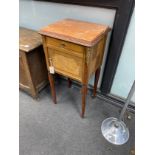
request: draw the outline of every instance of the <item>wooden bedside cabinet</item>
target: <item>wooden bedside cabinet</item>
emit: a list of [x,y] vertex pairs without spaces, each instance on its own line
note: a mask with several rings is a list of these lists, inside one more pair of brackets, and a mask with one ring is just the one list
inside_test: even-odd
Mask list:
[[88,81],[93,73],[95,73],[95,78],[93,94],[95,97],[100,72],[100,68],[102,61],[107,35],[110,29],[108,26],[92,23],[77,20],[69,19],[64,19],[41,29],[39,32],[42,36],[45,55],[51,89],[53,99],[56,104],[56,92],[55,92],[53,75],[56,71],[56,73],[63,75],[69,78],[69,83],[71,78],[72,79],[76,80],[82,83],[82,108],[81,117],[84,117],[86,99],[87,87]]
[[38,92],[44,87],[45,87],[48,82],[48,78],[47,73],[45,58],[43,50],[41,35],[40,35],[35,31],[28,29],[24,28],[20,28],[19,31],[19,85],[20,89],[21,89],[29,93],[32,97],[36,98],[38,96]]

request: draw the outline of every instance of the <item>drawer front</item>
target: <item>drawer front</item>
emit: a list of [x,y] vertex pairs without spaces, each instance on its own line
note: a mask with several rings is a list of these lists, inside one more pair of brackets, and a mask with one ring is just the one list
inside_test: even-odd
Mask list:
[[80,81],[82,81],[82,73],[83,63],[82,58],[77,57],[69,54],[68,53],[64,53],[61,51],[56,50],[54,49],[48,48],[48,57],[49,65],[55,66],[54,67],[55,71],[58,73],[63,75],[74,79]]
[[85,47],[80,45],[79,45],[69,42],[53,38],[47,37],[46,38],[46,43],[48,47],[52,47],[51,46],[55,47],[59,50],[66,50],[67,52],[71,52],[71,53],[76,55],[77,56],[82,57],[83,55],[83,51],[84,53]]

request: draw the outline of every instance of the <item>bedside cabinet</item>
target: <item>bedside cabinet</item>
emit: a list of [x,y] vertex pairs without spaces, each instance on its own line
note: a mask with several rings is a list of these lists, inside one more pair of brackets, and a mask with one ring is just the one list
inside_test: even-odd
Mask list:
[[73,79],[82,83],[82,106],[81,117],[84,117],[86,100],[87,89],[88,81],[95,72],[95,79],[94,86],[93,95],[96,96],[96,92],[100,71],[100,67],[102,63],[103,55],[107,37],[107,35],[110,29],[108,26],[87,22],[77,20],[69,19],[62,20],[42,28],[39,32],[42,36],[44,50],[48,72],[48,75],[50,83],[52,95],[55,104],[56,102],[56,91],[55,93],[53,74],[56,73],[60,74],[66,77],[68,77],[69,81]]
[[48,76],[46,66],[45,58],[43,50],[42,41],[41,36],[35,31],[28,29],[24,28],[20,28],[19,31],[19,88],[23,90],[30,94],[32,97],[37,98],[38,96],[38,92],[46,86],[48,82]]

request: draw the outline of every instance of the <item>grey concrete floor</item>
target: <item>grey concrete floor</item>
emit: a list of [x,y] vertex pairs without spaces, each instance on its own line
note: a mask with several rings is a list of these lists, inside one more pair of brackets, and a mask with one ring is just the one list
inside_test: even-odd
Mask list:
[[107,142],[104,138],[101,133],[101,124],[104,119],[111,116],[118,117],[120,108],[110,104],[98,98],[92,99],[90,94],[88,91],[86,110],[84,119],[80,118],[81,102],[81,96],[80,89],[73,86],[69,89],[66,82],[56,83],[57,101],[57,105],[53,104],[50,93],[49,85],[44,90],[40,92],[39,96],[39,100],[35,100],[24,92],[20,91],[19,94],[20,104],[19,102],[20,112],[19,114],[20,118],[19,134],[20,132],[19,143],[19,151],[20,155],[130,155],[131,151],[134,147],[134,114],[130,113],[131,117],[131,120],[127,119],[125,114],[125,121],[128,127],[130,132],[130,136],[129,141],[125,144],[121,146],[115,146]]

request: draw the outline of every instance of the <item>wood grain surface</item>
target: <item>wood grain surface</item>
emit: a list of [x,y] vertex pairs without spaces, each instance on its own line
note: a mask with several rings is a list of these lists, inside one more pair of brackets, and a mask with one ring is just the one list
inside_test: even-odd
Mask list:
[[108,26],[94,23],[86,22],[78,20],[72,19],[65,19],[49,25],[43,28],[39,31],[40,34],[55,38],[71,42],[85,46],[89,46],[89,47],[94,45],[101,39],[103,35],[108,33],[110,30],[110,28]]
[[19,30],[19,49],[23,51],[28,52],[32,50],[41,45],[42,45],[42,42],[41,35],[37,33],[37,32],[26,28],[20,27]]

